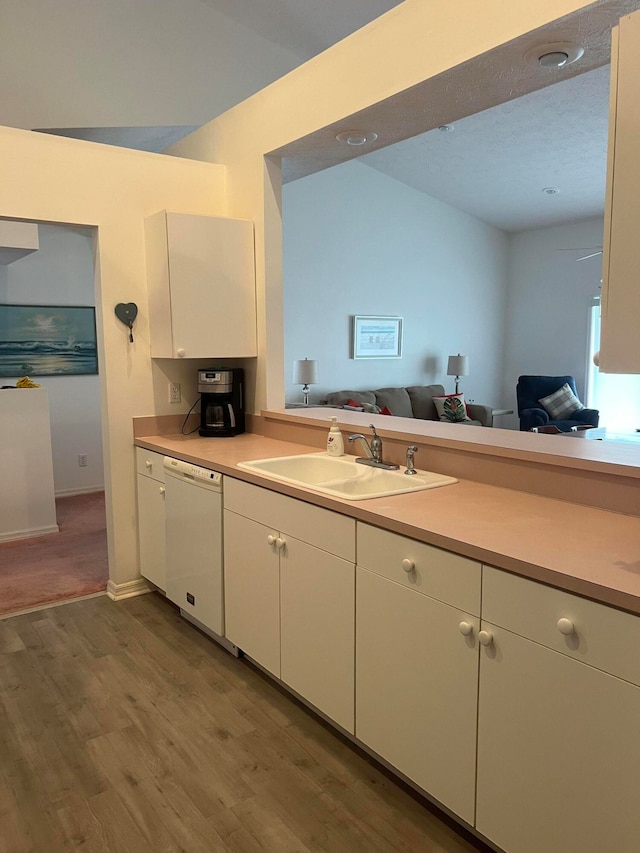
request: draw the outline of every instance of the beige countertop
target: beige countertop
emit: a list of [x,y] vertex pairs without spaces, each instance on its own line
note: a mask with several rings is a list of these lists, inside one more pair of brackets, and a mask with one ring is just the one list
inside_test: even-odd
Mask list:
[[262,412],[263,418],[281,424],[300,424],[308,427],[315,426],[327,431],[330,416],[337,416],[341,428],[369,432],[366,428],[370,423],[374,424],[380,435],[409,442],[424,439],[433,447],[454,447],[502,459],[530,459],[533,451],[539,464],[624,476],[640,480],[640,443],[607,440],[599,441],[587,441],[579,434],[557,436],[504,429],[479,427],[410,418],[366,414],[347,410],[318,406],[288,410],[270,410]]
[[213,439],[178,435],[151,435],[135,438],[136,445],[179,458],[320,506],[338,511],[357,519],[444,548],[497,567],[640,614],[640,518],[462,479],[454,485],[403,495],[357,501],[342,500],[266,478],[237,468],[238,462],[305,452],[318,452],[316,448],[252,434],[246,434],[232,438]]

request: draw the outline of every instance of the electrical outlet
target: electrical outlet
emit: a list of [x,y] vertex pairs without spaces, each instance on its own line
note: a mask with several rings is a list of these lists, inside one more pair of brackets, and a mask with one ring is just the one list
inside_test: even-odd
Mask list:
[[168,385],[168,397],[169,403],[181,403],[181,385],[178,383],[171,383],[171,381]]
[[88,456],[86,453],[82,453],[78,455],[78,465],[81,467],[86,467],[88,464]]

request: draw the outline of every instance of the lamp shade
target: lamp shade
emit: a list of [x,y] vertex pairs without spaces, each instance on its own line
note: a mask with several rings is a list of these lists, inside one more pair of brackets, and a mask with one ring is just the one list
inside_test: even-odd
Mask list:
[[318,364],[317,360],[304,359],[304,360],[294,360],[293,383],[304,385],[317,384],[318,380]]
[[449,356],[448,361],[447,375],[454,376],[465,376],[469,374],[469,357],[458,354]]

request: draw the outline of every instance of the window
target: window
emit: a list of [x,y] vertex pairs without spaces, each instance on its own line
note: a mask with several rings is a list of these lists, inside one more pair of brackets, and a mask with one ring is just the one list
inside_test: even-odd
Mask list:
[[591,310],[589,357],[587,368],[587,407],[600,410],[600,426],[606,427],[608,431],[630,432],[640,428],[640,375],[607,374],[600,372],[593,362],[593,356],[599,350],[600,330],[600,297],[595,297]]

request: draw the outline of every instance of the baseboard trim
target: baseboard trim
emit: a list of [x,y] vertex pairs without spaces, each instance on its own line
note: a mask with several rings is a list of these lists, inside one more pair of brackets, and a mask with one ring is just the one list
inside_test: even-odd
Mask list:
[[54,533],[59,533],[59,526],[56,524],[41,528],[16,531],[11,531],[6,533],[0,534],[0,542],[6,542],[47,535]]
[[104,492],[105,488],[104,485],[93,485],[95,486],[73,488],[69,489],[58,490],[54,493],[56,498],[61,498],[85,494],[92,494],[100,492]]
[[118,584],[111,580],[108,581],[107,588],[107,596],[114,601],[118,601],[146,594],[153,591],[144,578],[138,579]]

